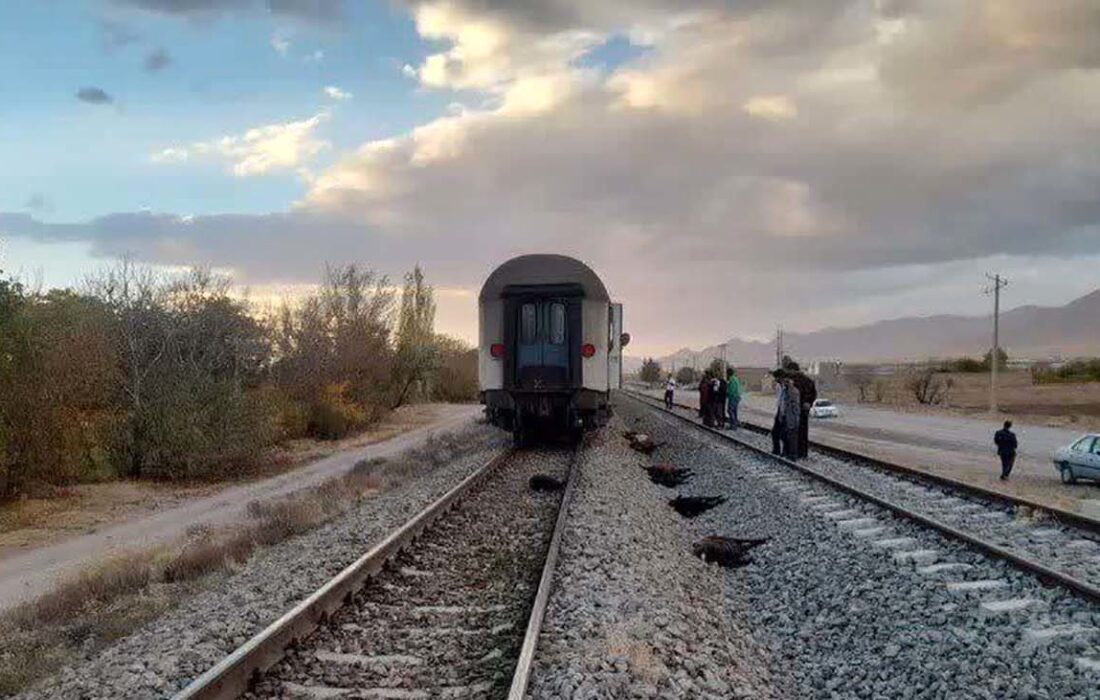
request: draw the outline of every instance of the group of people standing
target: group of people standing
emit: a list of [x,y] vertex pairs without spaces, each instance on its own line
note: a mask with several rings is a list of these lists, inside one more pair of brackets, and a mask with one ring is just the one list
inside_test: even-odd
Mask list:
[[729,367],[724,378],[707,370],[699,382],[699,413],[705,426],[723,429],[727,427],[733,430],[740,429],[738,410],[741,398],[741,385],[735,369]]
[[[699,398],[699,415],[707,427],[729,428],[735,430],[740,428],[738,410],[741,399],[741,385],[735,368],[727,368],[724,378],[709,369],[704,372],[698,386]],[[666,381],[664,398],[666,408],[671,410],[674,405],[674,396],[677,384],[671,374]]]
[[772,375],[778,388],[776,410],[771,433],[772,439],[772,452],[795,461],[808,455],[808,433],[810,409],[817,398],[816,384],[812,379],[802,372],[798,363],[788,358],[784,360],[783,366],[773,371]]
[[[798,363],[785,356],[782,366],[771,373],[778,389],[776,410],[771,434],[773,453],[795,461],[808,455],[808,433],[810,409],[817,398],[816,382],[802,372]],[[725,378],[709,369],[705,371],[698,385],[700,418],[707,427],[740,429],[738,412],[742,391],[740,380],[735,369],[727,368]],[[664,401],[667,409],[672,410],[677,383],[670,374],[665,385]]]

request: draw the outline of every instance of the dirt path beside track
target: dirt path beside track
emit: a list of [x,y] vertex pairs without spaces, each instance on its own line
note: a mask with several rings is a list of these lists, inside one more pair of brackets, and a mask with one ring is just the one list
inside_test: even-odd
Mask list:
[[317,485],[350,469],[361,460],[392,455],[421,443],[431,434],[454,430],[472,422],[482,408],[476,405],[449,405],[441,407],[438,419],[428,424],[384,441],[339,452],[270,478],[226,488],[213,494],[193,498],[148,515],[124,521],[93,532],[69,538],[52,544],[14,553],[9,552],[0,558],[0,609],[5,609],[44,592],[59,578],[93,565],[98,561],[132,550],[148,548],[178,540],[194,527],[232,524],[243,517],[250,502],[274,498]]

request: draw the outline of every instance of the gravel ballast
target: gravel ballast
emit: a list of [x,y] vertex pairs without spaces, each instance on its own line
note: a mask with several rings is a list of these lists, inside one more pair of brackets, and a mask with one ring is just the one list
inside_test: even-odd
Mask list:
[[665,503],[675,492],[650,483],[643,468],[650,460],[629,449],[622,437],[623,422],[615,418],[602,432],[590,436],[578,464],[578,484],[568,515],[553,590],[536,653],[529,693],[534,698],[776,698],[763,657],[767,655],[750,638],[739,618],[743,612],[730,607],[723,595],[725,571],[707,566],[691,555],[692,537],[683,520]]
[[1059,588],[1047,588],[1030,575],[872,505],[847,496],[770,459],[705,434],[626,398],[617,403],[624,420],[669,444],[651,459],[694,469],[695,477],[678,491],[688,495],[727,495],[728,502],[684,524],[699,537],[712,534],[771,538],[767,544],[754,551],[755,564],[724,573],[728,617],[747,621],[750,633],[772,653],[762,655],[776,681],[793,698],[1100,698],[1100,674],[1087,663],[1099,655],[1100,610]]
[[459,434],[463,443],[472,447],[471,451],[436,468],[426,461],[423,471],[362,503],[345,514],[311,532],[260,551],[232,575],[225,576],[142,629],[86,659],[69,666],[45,682],[17,697],[36,700],[49,698],[140,699],[169,697],[284,613],[382,539],[503,449],[506,437],[493,427],[477,426]]
[[[800,463],[823,474],[917,512],[1043,564],[1100,588],[1100,539],[1094,532],[1035,513],[1028,507],[1017,509],[1005,503],[968,495],[914,476],[908,478],[893,472],[872,467],[865,462],[835,456],[811,449],[809,456]],[[733,434],[736,438],[762,449],[771,450],[771,436],[744,429]],[[683,416],[685,411],[676,409]]]

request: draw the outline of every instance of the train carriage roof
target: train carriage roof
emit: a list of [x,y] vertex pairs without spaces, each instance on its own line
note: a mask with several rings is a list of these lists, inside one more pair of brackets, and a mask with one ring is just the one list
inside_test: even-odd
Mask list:
[[576,284],[582,288],[585,298],[600,301],[611,301],[606,288],[594,271],[581,261],[567,256],[551,254],[533,254],[515,257],[498,266],[489,276],[482,287],[478,301],[501,298],[504,288],[511,285],[539,285]]

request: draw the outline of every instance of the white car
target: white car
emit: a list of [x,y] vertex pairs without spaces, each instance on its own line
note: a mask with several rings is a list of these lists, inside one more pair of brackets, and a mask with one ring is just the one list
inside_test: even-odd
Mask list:
[[816,418],[823,418],[838,417],[839,413],[837,407],[831,400],[825,399],[816,399],[810,409],[810,416]]
[[1076,483],[1077,478],[1100,479],[1100,434],[1090,434],[1081,437],[1071,444],[1056,451],[1053,457],[1054,465],[1060,476],[1063,483],[1068,484]]

